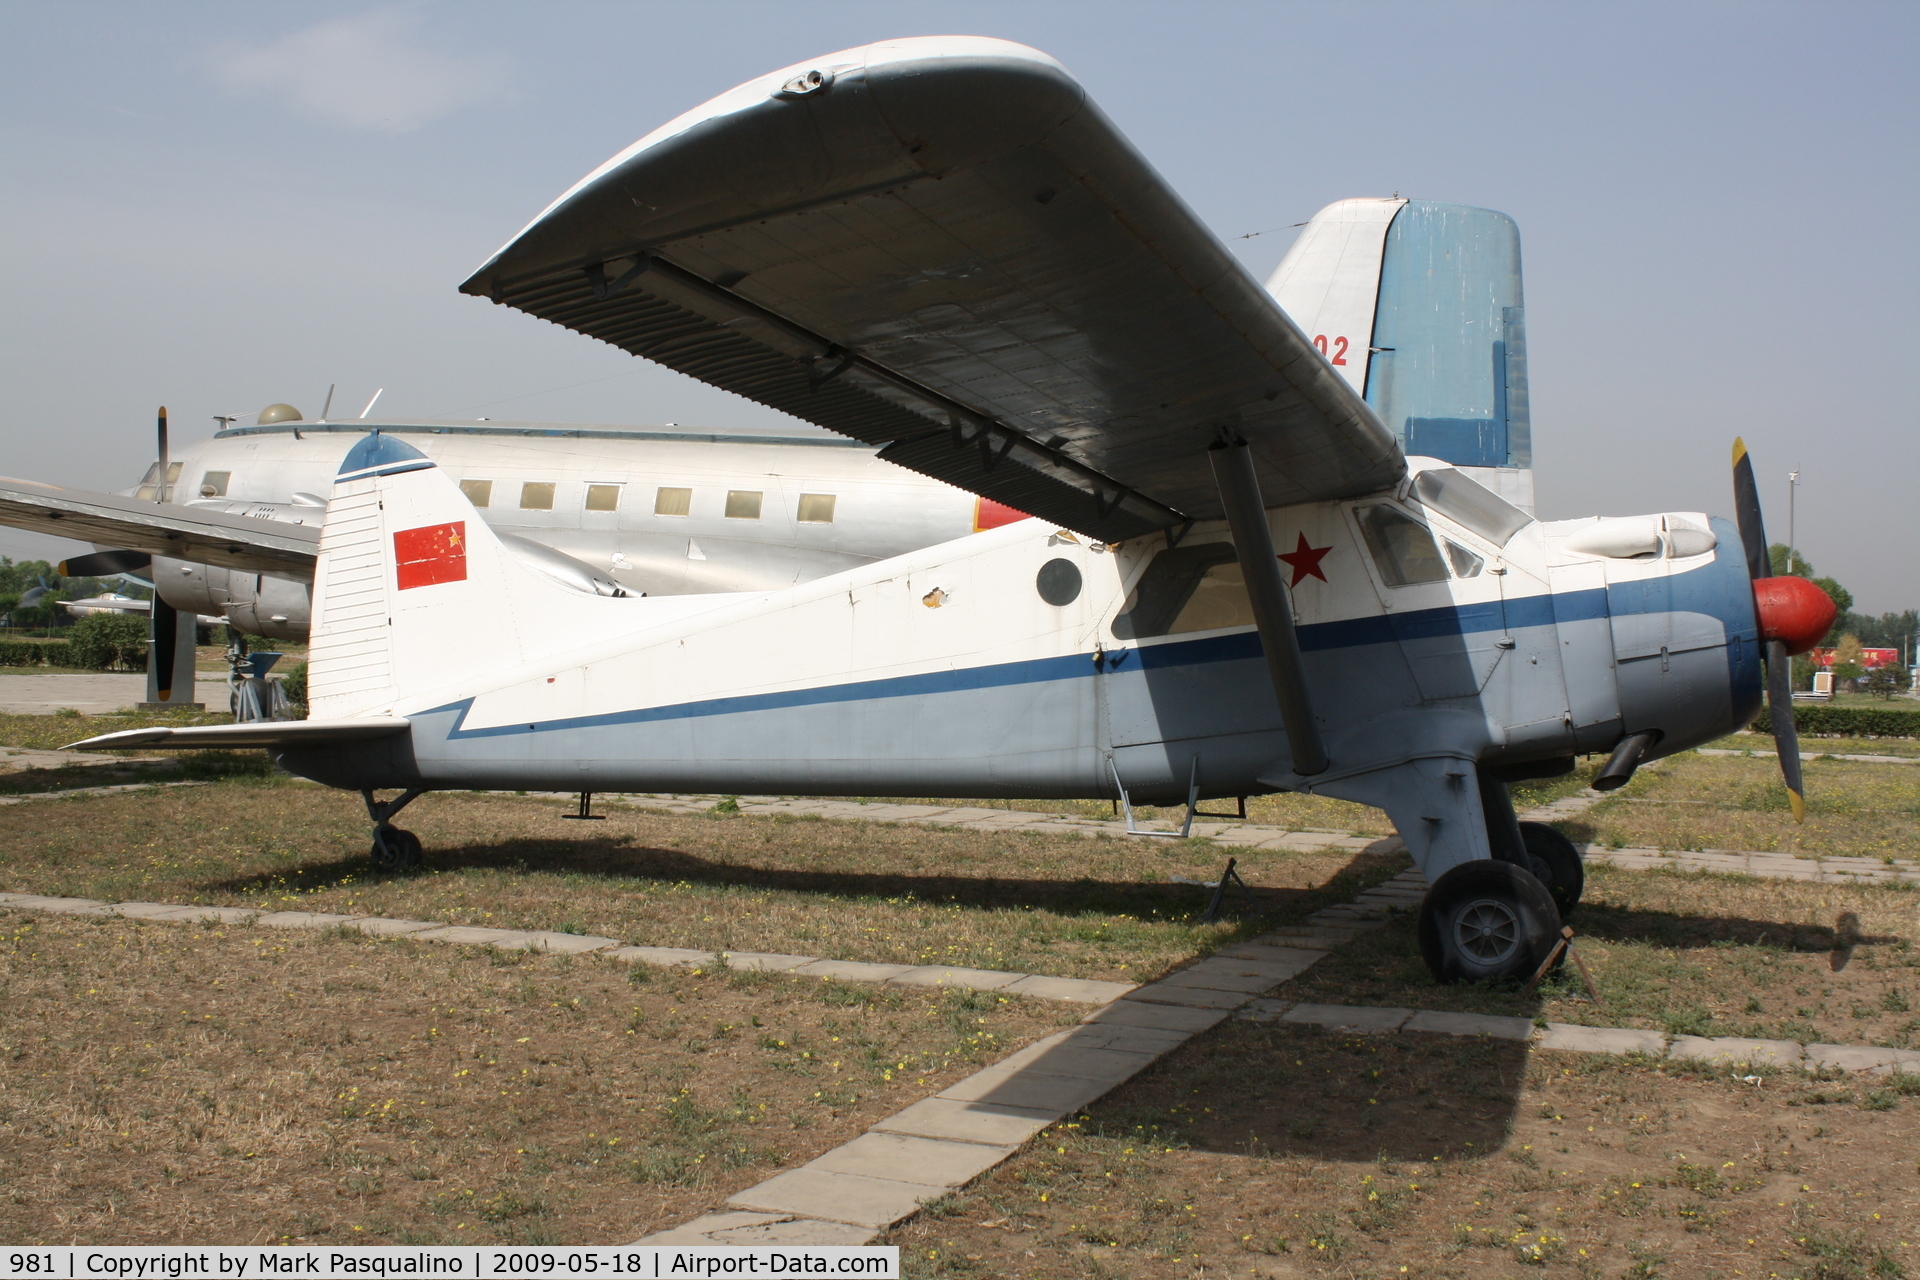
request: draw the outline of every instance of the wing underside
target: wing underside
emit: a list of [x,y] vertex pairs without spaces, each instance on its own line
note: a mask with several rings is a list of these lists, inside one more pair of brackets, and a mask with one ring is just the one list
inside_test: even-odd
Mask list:
[[1393,485],[1405,468],[1393,436],[1056,62],[1021,46],[976,38],[909,40],[836,54],[746,84],[650,135],[567,193],[462,287],[883,449],[882,457],[1107,541],[1222,513],[1205,452],[1226,433],[1250,442],[1270,505],[1368,493]]
[[0,524],[169,558],[311,582],[318,548],[318,529],[112,495],[0,478]]

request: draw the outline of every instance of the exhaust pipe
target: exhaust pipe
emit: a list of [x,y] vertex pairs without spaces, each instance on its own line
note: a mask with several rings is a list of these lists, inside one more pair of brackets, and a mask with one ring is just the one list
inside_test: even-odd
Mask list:
[[1591,784],[1594,790],[1608,792],[1618,789],[1630,781],[1646,753],[1661,737],[1660,731],[1644,731],[1625,737],[1615,748],[1607,763]]

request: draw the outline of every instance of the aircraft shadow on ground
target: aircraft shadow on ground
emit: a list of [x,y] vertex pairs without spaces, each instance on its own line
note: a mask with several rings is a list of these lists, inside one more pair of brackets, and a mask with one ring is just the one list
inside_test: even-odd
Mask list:
[[[848,899],[899,898],[985,909],[1045,909],[1076,915],[1094,912],[1131,915],[1144,920],[1182,920],[1203,912],[1211,891],[1202,887],[1161,882],[1006,877],[968,873],[927,874],[768,867],[710,859],[683,850],[632,844],[612,835],[564,841],[520,840],[429,851],[428,862],[435,871],[496,870],[544,876],[589,875],[612,882],[631,881],[636,889],[684,882],[717,888],[772,889]],[[297,868],[236,877],[207,885],[207,889],[246,894],[273,888],[318,889],[339,884],[344,875],[368,879],[405,879],[404,875],[372,871],[363,857],[305,863]],[[1259,913],[1245,912],[1249,924],[1293,918],[1347,896],[1316,889],[1262,887],[1254,890]],[[1334,877],[1357,868],[1369,855],[1358,855]],[[1227,905],[1245,907],[1243,899]]]
[[1521,1042],[1412,1033],[1368,1035],[1330,1031],[1308,1026],[1228,1020],[1168,1056],[1087,1109],[1087,1131],[1129,1141],[1240,1155],[1302,1157],[1320,1161],[1428,1161],[1491,1152],[1505,1143],[1526,1076],[1528,1048]]

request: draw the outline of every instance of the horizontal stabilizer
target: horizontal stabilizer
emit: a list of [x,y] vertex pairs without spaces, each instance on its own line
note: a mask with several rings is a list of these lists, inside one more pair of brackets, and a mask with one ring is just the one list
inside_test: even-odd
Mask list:
[[98,750],[162,745],[208,748],[275,747],[306,747],[376,739],[397,734],[410,727],[405,717],[382,716],[348,719],[291,721],[259,721],[226,725],[179,727],[158,726],[99,735],[70,745],[62,750]]
[[964,36],[888,42],[834,54],[749,82],[659,129],[570,190],[461,287],[883,449],[882,457],[1068,528],[1110,541],[1223,511],[1206,453],[1225,431],[1248,441],[1265,501],[1281,505],[1380,492],[1405,474],[1401,451],[1369,407],[1056,62],[1024,45]]
[[213,566],[309,582],[313,580],[319,539],[318,527],[246,517],[193,507],[60,487],[0,477],[0,524],[107,546]]

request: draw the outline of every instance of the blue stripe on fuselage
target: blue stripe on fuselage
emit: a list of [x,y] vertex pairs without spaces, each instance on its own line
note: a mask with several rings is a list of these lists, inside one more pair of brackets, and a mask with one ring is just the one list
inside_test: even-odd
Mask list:
[[[457,739],[677,720],[860,701],[973,691],[1093,676],[1097,672],[1090,654],[1070,655],[761,694],[729,697],[547,721],[467,730],[461,727],[474,699],[447,704],[416,715],[455,711],[460,715],[448,737]],[[1408,638],[1453,636],[1555,624],[1556,596],[1544,594],[1496,602],[1413,611],[1391,617],[1380,615],[1301,626],[1298,630],[1302,651],[1314,652],[1399,642]],[[1123,670],[1137,661],[1143,671],[1259,658],[1263,652],[1256,632],[1250,630],[1189,641],[1176,641],[1107,653],[1102,670]],[[1608,617],[1607,592],[1598,588],[1558,595],[1559,622]]]

